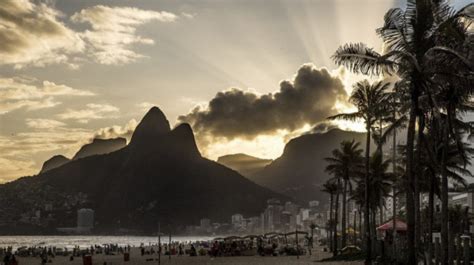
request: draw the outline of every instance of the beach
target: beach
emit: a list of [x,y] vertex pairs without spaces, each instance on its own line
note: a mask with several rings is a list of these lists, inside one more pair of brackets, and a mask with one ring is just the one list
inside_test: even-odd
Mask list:
[[[321,260],[331,256],[331,254],[323,251],[319,248],[314,248],[312,255],[306,255],[298,258],[295,256],[278,256],[274,257],[268,256],[263,257],[259,256],[218,257],[214,258],[209,256],[201,256],[191,257],[187,255],[179,256],[172,256],[171,259],[167,256],[161,256],[161,264],[174,264],[178,265],[199,264],[207,264],[240,265],[251,264],[272,265],[297,264],[304,265],[317,263],[331,265],[343,264],[348,265],[358,265],[364,263],[361,261],[339,262],[321,262]],[[126,262],[124,260],[123,255],[109,255],[97,254],[92,257],[92,264],[122,265],[135,265],[158,264],[158,255],[149,255],[141,256],[139,248],[132,248],[130,252],[130,261]],[[69,256],[57,256],[51,259],[52,263],[47,264],[60,264],[83,265],[82,257],[75,257],[73,261],[69,261]],[[41,262],[39,257],[18,257],[19,265],[37,265]]]

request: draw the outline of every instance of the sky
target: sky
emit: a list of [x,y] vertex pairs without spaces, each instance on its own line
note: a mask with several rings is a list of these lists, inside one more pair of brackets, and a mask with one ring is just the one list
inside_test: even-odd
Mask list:
[[[334,113],[351,109],[346,100],[354,82],[364,79],[335,66],[330,57],[340,45],[350,42],[364,42],[379,51],[383,47],[374,30],[383,24],[383,15],[389,8],[405,5],[398,0],[239,0],[235,1],[201,0],[121,0],[85,1],[67,0],[46,1],[26,0],[1,0],[0,5],[0,152],[0,183],[23,176],[37,174],[45,160],[58,153],[71,158],[80,147],[94,138],[129,137],[136,125],[151,106],[159,106],[173,126],[185,121],[191,123],[202,154],[212,160],[223,154],[242,152],[265,158],[277,158],[288,140],[308,131]],[[362,131],[363,125],[340,123],[339,127]],[[459,6],[468,2],[459,0],[453,4]]]

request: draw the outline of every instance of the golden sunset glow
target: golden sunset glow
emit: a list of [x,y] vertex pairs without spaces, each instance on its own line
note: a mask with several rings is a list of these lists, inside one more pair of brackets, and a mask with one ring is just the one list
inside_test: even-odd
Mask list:
[[[334,65],[330,57],[339,45],[348,42],[363,41],[376,48],[382,44],[373,30],[382,23],[380,17],[360,14],[383,13],[398,2],[369,0],[355,1],[276,1],[270,5],[257,2],[245,6],[231,1],[216,6],[192,1],[184,5],[176,3],[165,5],[158,1],[136,3],[128,1],[115,5],[113,1],[95,5],[87,1],[60,1],[39,6],[35,1],[24,0],[2,2],[10,12],[32,16],[29,23],[16,23],[0,20],[0,25],[9,25],[19,43],[7,43],[2,47],[18,47],[14,49],[0,49],[0,54],[5,58],[0,65],[0,145],[0,183],[39,171],[44,161],[56,154],[72,155],[76,152],[80,144],[89,142],[98,135],[105,137],[129,136],[134,127],[128,121],[139,122],[149,107],[158,105],[165,113],[173,126],[181,123],[179,117],[188,115],[200,104],[200,114],[205,115],[207,105],[221,92],[235,89],[248,92],[245,97],[257,97],[274,96],[283,91],[280,83],[293,85],[293,80],[305,65],[311,65],[315,77],[322,78],[326,70],[335,80],[340,79],[348,96],[353,83],[363,78]],[[317,123],[323,122],[327,113],[353,111],[352,107],[340,97],[334,106],[325,106],[329,102],[322,98],[329,94],[313,95],[320,106],[317,117],[293,104],[286,114],[281,108],[288,102],[274,100],[275,107],[264,111],[275,117],[260,121],[266,128],[249,131],[243,126],[240,132],[233,132],[229,135],[201,135],[198,128],[194,128],[201,152],[213,160],[222,154],[243,152],[266,158],[278,158],[289,139],[310,131]],[[332,121],[341,129],[363,131],[365,126],[361,122]],[[43,137],[59,130],[66,132],[52,137]],[[50,27],[37,28],[31,21]],[[295,122],[290,118],[294,110]],[[37,145],[38,138],[45,142]]]

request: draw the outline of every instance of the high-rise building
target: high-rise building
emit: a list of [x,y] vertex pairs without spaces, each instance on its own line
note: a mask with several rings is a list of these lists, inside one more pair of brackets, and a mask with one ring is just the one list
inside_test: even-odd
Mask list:
[[82,208],[77,211],[77,228],[80,229],[92,229],[94,226],[94,211],[91,209]]
[[211,220],[206,218],[204,218],[200,220],[200,225],[201,229],[206,230],[210,228],[211,226]]
[[232,225],[235,227],[239,227],[243,226],[243,223],[244,219],[242,214],[234,214],[234,216],[233,214],[231,218],[232,220]]
[[315,200],[311,201],[309,201],[309,208],[315,208],[319,206],[319,201]]

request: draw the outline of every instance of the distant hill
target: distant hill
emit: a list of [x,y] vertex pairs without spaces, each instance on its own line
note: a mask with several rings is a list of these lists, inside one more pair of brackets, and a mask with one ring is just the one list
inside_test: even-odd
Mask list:
[[127,143],[125,138],[119,138],[107,139],[93,139],[92,143],[87,144],[81,147],[79,151],[75,154],[72,160],[75,160],[93,155],[105,154],[116,151],[126,146]]
[[106,154],[120,149],[126,146],[126,138],[120,138],[106,139],[95,139],[90,143],[82,146],[74,156],[72,160],[62,155],[56,155],[44,162],[42,168],[39,173],[43,173],[47,171],[61,166],[71,161],[90,156],[95,155]]
[[40,173],[43,173],[50,170],[61,166],[69,162],[71,160],[66,157],[62,155],[55,155],[43,163],[42,169],[41,169]]
[[56,220],[49,222],[57,225],[63,220],[71,220],[66,225],[74,225],[75,208],[87,206],[95,209],[98,228],[102,231],[109,229],[128,228],[155,232],[158,221],[164,226],[176,227],[181,225],[196,224],[200,218],[206,217],[216,221],[229,221],[232,214],[238,213],[248,216],[257,215],[265,208],[267,199],[276,198],[285,201],[287,197],[253,183],[231,169],[202,157],[196,145],[192,129],[188,124],[182,124],[171,130],[165,116],[158,108],[154,107],[145,116],[137,127],[129,145],[119,150],[107,154],[91,156],[72,161],[62,166],[32,177],[26,177],[0,186],[0,212],[8,212],[7,217],[0,215],[0,224],[15,224],[22,214],[47,204],[52,204],[55,211]]
[[240,153],[237,154],[231,154],[219,157],[217,162],[230,168],[237,171],[244,176],[250,179],[258,172],[274,160],[268,159],[263,159]]
[[255,174],[252,178],[256,183],[274,190],[301,201],[319,200],[322,201],[327,201],[327,195],[321,192],[321,186],[326,180],[330,178],[329,174],[325,172],[326,163],[323,158],[331,156],[332,150],[339,147],[341,141],[354,139],[361,143],[361,148],[365,148],[366,137],[365,133],[361,133],[337,129],[333,129],[327,132],[308,134],[300,136],[289,141],[285,147],[283,154],[259,172]]

